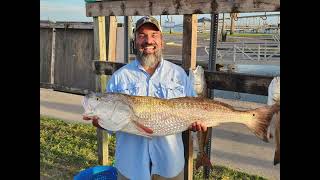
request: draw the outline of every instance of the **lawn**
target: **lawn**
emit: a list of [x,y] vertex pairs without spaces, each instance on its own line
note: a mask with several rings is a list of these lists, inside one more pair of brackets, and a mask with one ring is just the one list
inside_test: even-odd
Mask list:
[[[68,123],[61,120],[51,118],[43,116],[40,116],[40,175],[41,179],[62,179],[60,180],[71,179],[80,171],[87,168],[98,165],[97,152],[96,129],[91,125],[75,123]],[[210,179],[229,180],[237,179],[250,180],[265,180],[265,178],[237,171],[221,166],[214,166],[214,168],[210,175]],[[110,166],[114,163],[114,146],[115,140],[114,136],[110,136],[109,143]],[[200,170],[194,172],[193,180],[198,180],[203,179],[202,176],[203,172],[200,167]]]

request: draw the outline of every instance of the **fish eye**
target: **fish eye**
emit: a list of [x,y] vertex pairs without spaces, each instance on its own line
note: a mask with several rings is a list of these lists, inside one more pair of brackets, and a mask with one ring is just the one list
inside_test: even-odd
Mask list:
[[96,100],[99,100],[98,96],[97,98],[96,96]]
[[252,115],[255,116],[255,114]]

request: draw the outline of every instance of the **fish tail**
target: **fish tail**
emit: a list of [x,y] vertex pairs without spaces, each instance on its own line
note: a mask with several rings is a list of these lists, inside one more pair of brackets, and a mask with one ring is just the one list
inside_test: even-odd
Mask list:
[[198,167],[204,166],[211,167],[209,168],[213,169],[213,166],[209,158],[205,152],[200,152],[202,153],[199,153],[196,159],[196,165],[195,165],[197,170],[200,168]]
[[278,148],[276,148],[274,156],[274,165],[278,165],[276,164],[280,163],[280,147]]
[[275,150],[274,161],[274,165],[278,164],[279,162],[280,164],[280,112],[276,114],[277,116],[276,115],[275,128],[275,143],[276,145]]
[[268,142],[268,128],[272,119],[274,113],[278,112],[280,110],[280,106],[279,104],[275,104],[271,106],[267,106],[255,109],[249,112],[252,113],[252,116],[255,116],[254,120],[250,122],[249,122],[248,126],[253,133],[258,137],[263,140],[263,141]]

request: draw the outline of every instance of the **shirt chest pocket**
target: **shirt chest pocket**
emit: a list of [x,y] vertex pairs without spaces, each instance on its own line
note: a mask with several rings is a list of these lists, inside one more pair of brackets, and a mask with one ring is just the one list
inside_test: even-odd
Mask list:
[[185,90],[184,86],[181,85],[177,83],[172,83],[174,82],[170,83],[169,83],[161,85],[163,92],[163,93],[167,99],[171,98],[184,97],[185,95]]
[[143,84],[141,83],[132,83],[128,84],[122,84],[118,86],[117,91],[120,93],[131,95],[141,95],[143,90]]

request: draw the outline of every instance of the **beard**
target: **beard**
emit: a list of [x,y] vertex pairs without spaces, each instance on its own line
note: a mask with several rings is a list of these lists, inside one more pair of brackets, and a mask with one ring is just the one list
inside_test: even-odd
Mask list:
[[163,50],[159,49],[158,50],[154,52],[156,53],[150,54],[144,53],[143,51],[137,50],[136,56],[137,60],[142,64],[140,65],[150,68],[155,68],[161,60],[162,58],[162,51]]

